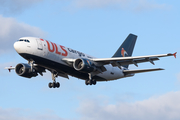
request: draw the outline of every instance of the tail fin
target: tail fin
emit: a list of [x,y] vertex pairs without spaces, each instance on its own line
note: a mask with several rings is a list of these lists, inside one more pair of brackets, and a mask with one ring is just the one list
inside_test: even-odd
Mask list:
[[[136,42],[137,36],[132,34],[129,34],[128,36],[119,48],[116,52],[112,57],[128,57],[132,56],[133,50]],[[126,66],[122,66],[128,68],[128,65],[124,65]]]

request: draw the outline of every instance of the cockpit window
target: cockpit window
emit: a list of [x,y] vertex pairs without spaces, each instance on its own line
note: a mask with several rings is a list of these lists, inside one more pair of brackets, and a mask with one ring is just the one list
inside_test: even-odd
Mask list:
[[31,42],[27,39],[21,39],[17,41],[22,41],[30,43]]

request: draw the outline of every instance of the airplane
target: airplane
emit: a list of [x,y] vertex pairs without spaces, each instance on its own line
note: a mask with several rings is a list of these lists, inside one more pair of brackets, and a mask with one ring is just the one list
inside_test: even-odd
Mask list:
[[174,56],[176,58],[177,52],[173,54],[170,53],[166,54],[155,55],[139,56],[132,57],[132,55],[137,38],[137,35],[129,34],[128,36],[119,48],[111,58],[96,58],[78,51],[49,41],[41,38],[31,37],[23,37],[14,43],[14,48],[19,55],[28,61],[28,63],[20,63],[15,66],[17,67],[5,67],[10,71],[14,69],[17,74],[22,77],[29,78],[36,77],[39,73],[42,77],[44,75],[42,74],[48,70],[51,72],[53,82],[48,84],[49,88],[60,88],[60,83],[55,81],[58,76],[69,79],[69,76],[71,76],[84,80],[86,85],[96,85],[97,82],[104,81],[109,81],[116,80],[121,78],[130,77],[134,76],[137,73],[150,72],[152,71],[165,70],[161,68],[130,70],[128,69],[129,65],[133,64],[138,67],[138,63],[149,62],[154,65],[154,61],[159,60],[160,57]]

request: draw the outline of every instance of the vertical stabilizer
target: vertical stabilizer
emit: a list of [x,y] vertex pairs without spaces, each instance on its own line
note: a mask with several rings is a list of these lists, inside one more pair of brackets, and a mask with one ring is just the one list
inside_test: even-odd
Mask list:
[[[129,34],[128,36],[119,48],[116,52],[112,57],[128,57],[132,56],[132,55],[134,48],[136,42],[137,36],[132,34]],[[122,66],[128,68],[128,65],[124,65],[126,66]]]

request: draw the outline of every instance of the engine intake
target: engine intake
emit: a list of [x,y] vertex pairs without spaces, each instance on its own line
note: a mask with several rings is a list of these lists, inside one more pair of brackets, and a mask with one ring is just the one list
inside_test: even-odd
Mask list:
[[28,78],[35,77],[38,75],[37,72],[32,72],[31,70],[31,66],[28,64],[21,63],[17,65],[16,64],[15,71],[15,72],[20,76]]
[[90,60],[82,58],[79,58],[78,60],[77,58],[73,64],[73,67],[78,71],[86,73],[90,73],[95,71],[96,69],[96,68],[92,63]]

